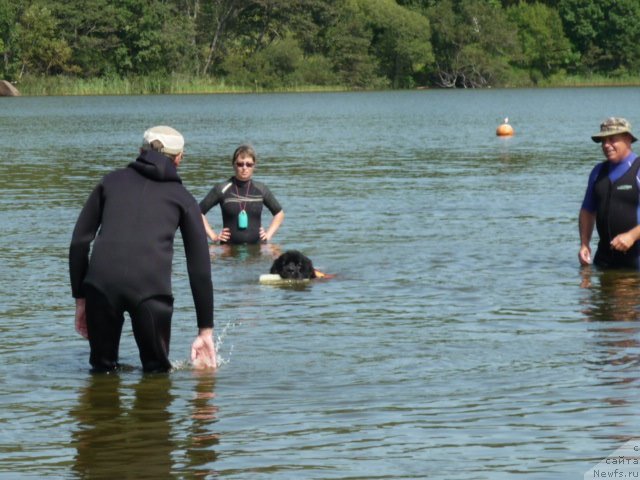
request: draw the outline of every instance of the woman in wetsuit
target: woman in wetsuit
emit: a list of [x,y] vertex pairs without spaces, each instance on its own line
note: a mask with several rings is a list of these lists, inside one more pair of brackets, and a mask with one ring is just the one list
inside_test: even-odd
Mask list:
[[[252,179],[257,160],[255,151],[250,145],[241,145],[235,151],[232,158],[232,163],[235,175],[225,182],[215,185],[200,203],[200,207],[207,236],[213,241],[228,244],[254,244],[270,241],[284,220],[284,211],[267,186]],[[206,213],[217,204],[221,205],[223,228],[217,235],[206,220]],[[263,205],[269,209],[274,217],[266,231],[261,224],[261,217]]]

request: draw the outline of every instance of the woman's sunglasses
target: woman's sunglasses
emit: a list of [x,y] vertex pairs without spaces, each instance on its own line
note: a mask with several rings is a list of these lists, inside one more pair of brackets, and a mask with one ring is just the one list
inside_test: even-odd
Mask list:
[[239,168],[247,167],[248,168],[253,168],[255,165],[255,163],[247,162],[236,162],[236,166]]

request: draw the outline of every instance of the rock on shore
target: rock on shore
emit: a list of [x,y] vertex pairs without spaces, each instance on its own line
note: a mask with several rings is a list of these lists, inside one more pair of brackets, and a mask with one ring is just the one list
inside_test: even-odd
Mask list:
[[0,96],[20,96],[20,92],[9,82],[5,80],[0,80]]

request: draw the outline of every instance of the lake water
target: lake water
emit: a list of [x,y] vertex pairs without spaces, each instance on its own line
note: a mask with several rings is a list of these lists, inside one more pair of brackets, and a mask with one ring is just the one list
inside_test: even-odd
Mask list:
[[[18,478],[441,479],[582,479],[585,472],[626,442],[640,436],[640,279],[637,274],[583,271],[578,267],[577,215],[590,169],[603,155],[589,137],[607,115],[623,115],[640,127],[639,88],[382,92],[366,93],[54,98],[0,98],[0,134],[3,146],[0,207],[0,386],[0,479]],[[73,329],[74,304],[68,283],[67,254],[72,228],[85,198],[103,174],[134,159],[144,130],[155,124],[171,124],[186,135],[186,158],[180,170],[185,184],[199,201],[214,183],[231,176],[230,155],[238,144],[251,141],[260,156],[255,178],[268,184],[283,206],[287,217],[270,250],[211,248],[220,367],[215,376],[194,374],[188,363],[189,347],[196,330],[181,241],[177,241],[174,274],[175,311],[171,357],[177,368],[168,375],[143,375],[128,323],[120,347],[125,370],[116,375],[90,375],[87,344]],[[259,285],[258,276],[267,272],[277,249],[302,249],[320,269],[337,277],[298,289]],[[513,138],[497,138],[494,131],[506,115],[517,132]],[[221,224],[217,207],[208,216],[215,229]]]

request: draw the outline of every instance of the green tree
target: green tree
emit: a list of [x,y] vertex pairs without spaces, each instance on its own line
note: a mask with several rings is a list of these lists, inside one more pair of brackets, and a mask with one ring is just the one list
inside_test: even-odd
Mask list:
[[58,23],[52,14],[51,10],[44,6],[33,4],[28,7],[21,16],[15,32],[15,41],[17,53],[20,63],[19,79],[26,73],[39,74],[47,74],[68,71],[72,67],[69,63],[71,56],[71,49],[65,40],[61,38],[60,34],[57,28]]
[[199,2],[196,1],[191,9],[196,25],[196,40],[201,47],[202,59],[198,73],[206,74],[216,66],[221,64],[224,58],[224,51],[226,42],[233,33],[232,28],[239,15],[254,2],[247,0],[203,0]]
[[166,74],[174,72],[188,71],[193,67],[197,53],[190,40],[193,36],[193,22],[188,16],[178,10],[175,4],[168,2],[141,2],[137,0],[120,0],[127,11],[126,24],[120,34],[129,54],[132,73],[144,75],[155,74]]
[[602,36],[603,47],[607,54],[608,61],[604,68],[619,69],[634,74],[640,73],[640,3],[636,0],[617,0],[607,12],[609,21],[606,25],[606,29]]
[[410,87],[414,85],[414,77],[417,72],[425,71],[434,59],[430,41],[430,27],[428,19],[419,13],[400,6],[393,0],[359,0],[359,7],[365,18],[367,28],[372,33],[370,49],[377,59],[380,67],[380,73],[390,80],[392,86],[396,88]]
[[521,3],[516,6],[507,9],[508,16],[518,27],[518,36],[522,52],[522,56],[519,63],[522,68],[530,71],[534,80],[540,76],[547,77],[568,67],[573,67],[578,60],[578,56],[573,52],[571,43],[565,35],[560,17],[557,10],[551,8],[541,3]]
[[636,0],[560,0],[558,6],[567,34],[582,56],[581,65],[584,71],[623,73],[629,72],[638,73],[640,69],[640,30],[638,26],[640,22],[640,3]]
[[12,62],[14,54],[14,45],[16,26],[18,23],[20,8],[17,2],[10,0],[0,0],[0,51],[2,55],[2,62],[0,66],[2,77],[13,79],[15,74]]
[[61,33],[72,49],[72,61],[78,68],[79,74],[85,77],[95,77],[123,73],[132,69],[132,60],[127,46],[123,40],[123,33],[126,29],[131,17],[128,11],[116,2],[108,0],[84,0],[83,2],[75,1],[60,2],[52,1],[50,7],[58,19]]
[[153,2],[142,2],[135,0],[72,0],[64,2],[50,0],[49,6],[58,19],[61,33],[72,48],[72,59],[80,74],[86,77],[164,74],[175,72],[193,72],[197,61],[197,48],[193,41],[194,33],[193,19],[181,11],[181,5],[173,1]]
[[331,1],[321,0],[256,0],[244,3],[242,11],[234,21],[228,22],[226,34],[222,39],[220,54],[224,53],[224,59],[217,62],[220,67],[214,72],[228,75],[229,81],[264,87],[286,86],[309,81],[316,84],[336,83],[336,79],[330,63],[326,56],[330,42],[328,38],[329,25],[335,24],[337,15]]
[[373,34],[367,20],[360,10],[355,0],[346,0],[338,15],[335,24],[330,27],[327,32],[328,46],[328,55],[342,84],[354,87],[382,87],[388,85],[388,81],[379,74],[379,68],[374,56],[370,54],[371,39]]
[[325,46],[323,34],[327,23],[331,24],[335,19],[335,12],[328,0],[253,0],[243,12],[235,26],[241,35],[243,45],[252,52],[256,52],[268,46],[271,42],[283,39],[288,36],[293,36],[305,54],[319,53]]
[[428,10],[428,15],[431,21],[433,34],[432,41],[436,58],[436,69],[432,79],[439,86],[472,88],[502,85],[508,82],[511,69],[510,61],[518,56],[519,52],[516,34],[516,27],[507,18],[503,9],[481,0],[444,0]]
[[338,85],[339,83],[338,77],[334,71],[333,66],[330,59],[320,54],[313,54],[304,57],[304,59],[298,69],[299,76],[303,84],[310,85]]
[[296,40],[290,37],[274,41],[265,48],[252,55],[238,66],[226,65],[230,69],[229,76],[230,80],[247,85],[253,85],[263,88],[276,88],[282,86],[292,86],[299,83],[301,79],[297,71],[303,61],[303,53]]

